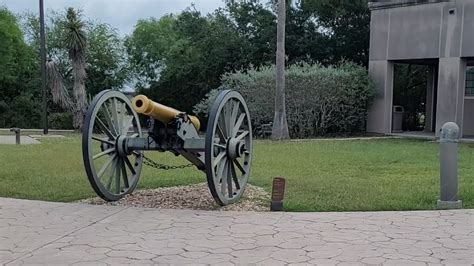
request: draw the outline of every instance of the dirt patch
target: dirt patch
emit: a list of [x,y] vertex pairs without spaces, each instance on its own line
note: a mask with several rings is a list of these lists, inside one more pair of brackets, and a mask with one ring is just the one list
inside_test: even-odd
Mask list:
[[201,184],[142,190],[137,190],[131,194],[116,202],[107,202],[98,197],[82,200],[79,202],[98,205],[128,206],[150,208],[175,209],[217,210],[228,211],[269,211],[269,194],[259,187],[253,186],[248,184],[242,198],[237,203],[223,207],[219,206],[213,199],[208,187],[207,183],[199,183]]

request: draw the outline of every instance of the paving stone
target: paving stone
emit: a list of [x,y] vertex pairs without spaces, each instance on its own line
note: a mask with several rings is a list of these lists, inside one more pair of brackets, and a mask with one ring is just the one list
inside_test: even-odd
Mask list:
[[272,255],[271,253],[271,258],[287,263],[298,263],[307,261],[311,259],[312,258],[307,257],[307,252],[303,250],[299,249],[285,249],[274,252]]
[[186,258],[197,259],[205,257],[209,255],[209,253],[205,252],[200,252],[196,251],[194,252],[190,251],[192,252],[186,252],[181,255],[182,256]]
[[312,258],[315,259],[323,259],[332,258],[336,257],[342,253],[343,251],[339,249],[321,249],[321,250],[313,252],[309,252],[307,255]]
[[0,264],[12,265],[35,264],[114,265],[192,264],[197,265],[221,265],[244,264],[275,265],[287,264],[302,265],[359,265],[363,264],[382,265],[474,265],[474,210],[427,211],[419,212],[305,213],[264,213],[217,211],[171,210],[110,206],[94,206],[82,204],[69,204],[0,198]]
[[371,257],[369,258],[363,258],[361,261],[362,263],[367,264],[376,265],[380,265],[384,263],[385,261],[385,259],[381,257]]
[[326,266],[336,265],[341,262],[336,260],[324,259],[314,259],[307,262],[311,265],[328,265]]
[[122,250],[118,251],[115,250],[108,252],[106,255],[110,257],[121,257],[131,259],[142,260],[151,259],[155,257],[156,257],[156,255],[149,253],[141,251],[124,251]]

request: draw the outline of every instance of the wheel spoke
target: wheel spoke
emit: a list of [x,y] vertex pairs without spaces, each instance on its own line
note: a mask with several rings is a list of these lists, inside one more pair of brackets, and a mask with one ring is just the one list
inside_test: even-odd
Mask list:
[[226,172],[227,164],[227,160],[224,160],[219,168],[219,172],[217,176],[221,181],[221,193],[224,194],[227,186],[227,180],[225,176],[224,175],[225,170]]
[[243,112],[239,117],[236,123],[233,128],[232,134],[234,137],[237,133],[245,117],[245,115]]
[[133,116],[124,116],[122,122],[123,120],[123,125],[122,129],[121,134],[126,136],[130,127],[132,126]]
[[111,189],[112,182],[115,176],[117,165],[118,158],[116,157],[114,157],[114,158],[111,170],[111,174],[107,183],[106,187],[109,192]]
[[230,106],[230,104],[226,104],[224,107],[225,109],[224,118],[226,122],[226,127],[227,137],[230,138],[232,137],[232,129],[233,125],[230,120],[231,120],[231,111],[229,110]]
[[235,167],[233,163],[230,163],[231,167],[231,171],[233,179],[234,182],[237,190],[241,189],[240,188],[240,184],[236,173]]
[[222,142],[225,142],[226,141],[226,137],[220,125],[219,124],[218,122],[217,125],[217,130],[219,137],[220,138]]
[[232,198],[233,196],[232,179],[231,167],[229,167],[232,164],[230,160],[228,162],[229,166],[227,167],[227,180],[228,194],[229,198]]
[[[230,124],[233,125],[237,122],[236,121],[240,106],[240,102],[236,101],[233,108],[231,118]],[[232,132],[232,136],[230,137],[235,137],[235,136],[237,132]]]
[[126,104],[125,102],[121,102],[120,105],[120,112],[121,118],[120,118],[122,129],[125,125],[124,123],[127,121],[125,120],[127,116],[126,111]]
[[236,159],[233,160],[234,163],[239,169],[242,173],[243,174],[244,174],[245,176],[246,172],[242,166],[241,166],[240,162]]
[[240,134],[240,135],[236,137],[238,140],[241,140],[249,134],[249,132],[250,131],[246,130],[244,131]]
[[113,121],[112,120],[112,114],[109,109],[106,102],[105,101],[103,105],[104,107],[105,113],[104,118],[106,119],[107,123],[109,125],[110,131],[115,135],[113,136],[118,136],[119,134],[119,133]]
[[137,174],[136,173],[136,172],[131,163],[128,157],[124,157],[125,162],[132,174],[133,175]]
[[225,118],[224,119],[222,115],[220,115],[217,123],[217,127],[220,132],[219,134],[223,136],[220,138],[224,139],[221,141],[225,141],[228,137],[229,136],[227,132],[227,127],[226,123]]
[[115,184],[115,190],[116,194],[119,194],[120,192],[120,187],[121,169],[121,161],[119,157],[118,160],[116,167]]
[[97,124],[100,129],[111,139],[112,139],[112,140],[116,138],[116,137],[105,125],[102,120],[98,117],[96,117],[96,121],[98,122]]
[[226,149],[226,146],[218,143],[214,143],[214,146],[224,149]]
[[124,183],[125,188],[129,188],[129,183],[127,174],[125,166],[125,161],[123,158],[121,164],[122,171],[122,175]]
[[120,133],[118,130],[119,129],[121,128],[121,124],[118,117],[117,105],[117,101],[116,98],[112,98],[112,117],[115,123],[115,124],[117,131],[117,134],[121,134]]
[[95,160],[103,156],[111,153],[115,151],[115,148],[110,148],[106,150],[104,150],[104,151],[97,154],[93,156],[93,160]]
[[110,157],[107,161],[102,167],[97,174],[98,177],[101,178],[105,171],[110,165],[114,159],[115,159],[117,155],[115,153],[114,155]]
[[104,139],[94,136],[92,136],[92,139],[100,142],[109,144],[110,145],[115,146],[115,143],[110,141],[106,139]]
[[226,152],[224,151],[222,151],[216,158],[215,156],[214,163],[213,167],[217,166],[219,164],[220,160],[221,160],[226,156]]

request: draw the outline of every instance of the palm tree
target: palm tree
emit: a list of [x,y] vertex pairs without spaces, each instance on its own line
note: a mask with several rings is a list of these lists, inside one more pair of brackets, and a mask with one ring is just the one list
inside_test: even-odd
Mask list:
[[71,99],[64,81],[63,77],[58,70],[55,63],[49,59],[46,65],[48,77],[48,83],[50,87],[54,102],[73,113],[73,118],[74,128],[81,130],[83,123],[83,118],[86,107],[86,93],[85,89],[86,73],[86,63],[85,54],[87,45],[86,36],[84,29],[84,24],[78,16],[76,11],[72,8],[68,8],[66,16],[66,20],[63,25],[64,35],[64,44],[68,51],[68,56],[71,64],[73,81],[73,99]]
[[286,115],[285,90],[285,35],[286,13],[286,0],[279,0],[278,3],[277,12],[278,16],[277,21],[277,41],[276,64],[276,80],[275,103],[275,112],[273,125],[272,132],[272,139],[276,140],[287,139],[289,138],[289,133]]
[[86,42],[86,37],[84,29],[84,23],[78,18],[76,13],[73,8],[69,8],[67,12],[66,32],[66,36],[65,40],[68,51],[69,58],[71,62],[74,82],[73,89],[73,93],[75,101],[74,116],[74,124],[75,128],[82,129],[83,117],[86,107],[86,94],[85,90],[86,72],[86,62],[85,58]]

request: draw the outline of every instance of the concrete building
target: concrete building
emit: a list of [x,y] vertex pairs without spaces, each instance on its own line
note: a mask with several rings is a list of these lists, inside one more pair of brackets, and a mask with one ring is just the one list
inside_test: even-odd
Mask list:
[[460,126],[463,137],[474,136],[474,68],[474,4],[474,0],[374,0],[368,3],[371,10],[371,24],[369,73],[376,83],[377,89],[377,97],[370,111],[367,123],[367,131],[371,132],[388,134],[392,132],[393,83],[394,71],[394,64],[401,63],[410,63],[427,65],[430,69],[426,97],[425,131],[434,133],[438,136],[442,125],[449,121],[455,122]]

